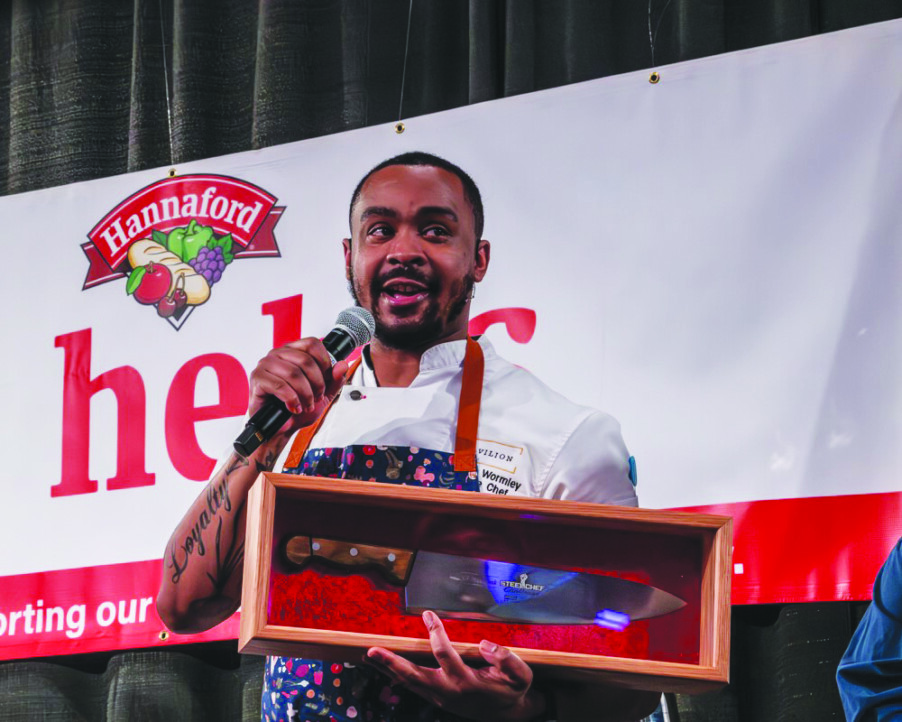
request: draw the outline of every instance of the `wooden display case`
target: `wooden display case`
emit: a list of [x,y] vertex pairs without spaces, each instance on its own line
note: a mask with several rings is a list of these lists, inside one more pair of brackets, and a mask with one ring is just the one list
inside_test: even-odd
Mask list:
[[437,553],[615,577],[656,587],[687,602],[681,609],[651,619],[633,620],[621,631],[590,623],[556,624],[444,618],[445,628],[463,658],[482,663],[477,644],[484,638],[511,648],[544,677],[601,682],[639,689],[697,693],[728,683],[730,619],[731,521],[729,517],[483,494],[407,486],[262,473],[249,495],[239,648],[244,653],[273,654],[340,661],[358,661],[371,646],[382,646],[420,662],[432,660],[426,629],[418,615],[406,612],[404,586],[371,568],[340,568],[315,562],[298,570],[286,559],[286,540],[298,536],[413,551]]

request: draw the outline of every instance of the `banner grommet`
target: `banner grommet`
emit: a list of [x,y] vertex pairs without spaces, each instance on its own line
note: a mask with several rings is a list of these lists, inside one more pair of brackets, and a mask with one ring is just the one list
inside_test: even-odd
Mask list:
[[661,78],[660,74],[656,71],[650,74],[649,79],[649,83],[654,84],[655,84],[659,83]]
[[394,128],[396,133],[399,134],[403,133],[405,131],[405,127],[404,123],[399,121],[395,124]]

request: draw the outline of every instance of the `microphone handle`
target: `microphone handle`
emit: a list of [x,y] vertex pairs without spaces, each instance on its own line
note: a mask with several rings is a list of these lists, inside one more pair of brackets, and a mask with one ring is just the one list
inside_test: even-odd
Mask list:
[[259,410],[250,418],[244,429],[233,444],[235,451],[246,459],[258,448],[260,444],[272,437],[278,429],[288,421],[292,414],[281,400],[273,396],[268,396]]
[[[261,444],[269,439],[288,421],[292,414],[281,400],[273,396],[268,396],[258,411],[250,418],[244,429],[233,444],[235,451],[243,457],[248,458]],[[339,328],[333,328],[322,341],[334,364],[348,356],[356,347],[354,340],[347,332]]]

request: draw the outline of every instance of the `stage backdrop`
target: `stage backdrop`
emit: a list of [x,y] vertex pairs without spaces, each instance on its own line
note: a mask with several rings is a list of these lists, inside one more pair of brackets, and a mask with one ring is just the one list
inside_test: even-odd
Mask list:
[[[0,199],[7,258],[2,293],[3,523],[0,527],[0,658],[176,643],[196,639],[165,634],[152,606],[167,537],[243,424],[249,370],[274,343],[329,330],[336,312],[349,304],[340,241],[347,233],[347,202],[361,174],[386,157],[415,148],[435,152],[463,165],[482,187],[492,258],[488,278],[478,288],[472,331],[486,333],[500,351],[565,394],[616,415],[638,464],[639,500],[648,507],[686,507],[735,514],[734,603],[865,599],[880,561],[901,532],[902,412],[902,243],[902,23],[898,21],[666,67],[517,97],[410,120],[403,130],[387,125],[251,152]],[[203,638],[234,636],[234,619]],[[183,278],[165,298],[167,273]]]

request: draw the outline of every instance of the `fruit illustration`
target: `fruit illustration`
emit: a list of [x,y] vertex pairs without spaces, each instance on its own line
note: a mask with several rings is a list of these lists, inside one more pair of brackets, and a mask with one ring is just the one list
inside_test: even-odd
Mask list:
[[145,264],[152,263],[166,267],[172,275],[169,287],[164,294],[176,287],[179,278],[184,278],[183,289],[187,295],[189,305],[199,305],[205,302],[210,294],[210,286],[202,275],[195,272],[193,268],[163,246],[157,242],[149,239],[142,239],[132,243],[128,252],[129,261],[135,269],[129,279],[127,289],[132,284],[134,275],[139,272],[139,268]]
[[221,279],[227,265],[235,259],[232,252],[233,240],[231,234],[216,238],[213,226],[202,226],[193,218],[187,226],[172,229],[168,234],[154,229],[151,237],[137,240],[129,244],[128,261],[132,268],[126,284],[126,291],[142,304],[156,305],[159,316],[166,318],[182,316],[181,311],[187,306],[201,305],[209,299],[211,287]]
[[205,247],[200,250],[198,255],[194,260],[190,262],[195,271],[203,275],[211,286],[215,283],[219,281],[226,266],[223,249],[218,246],[212,249]]
[[187,305],[188,298],[184,288],[185,281],[184,276],[179,275],[176,281],[176,286],[165,296],[160,300],[157,307],[159,315],[164,318],[174,315]]
[[176,305],[172,296],[166,296],[160,300],[157,306],[158,314],[162,317],[168,317],[174,315],[176,311]]
[[186,263],[191,263],[198,255],[204,249],[216,242],[214,235],[213,228],[209,226],[202,226],[192,219],[187,227],[174,229],[169,233],[165,244],[167,248],[178,256]]
[[132,294],[139,303],[150,305],[156,303],[166,296],[169,291],[172,281],[172,274],[167,267],[158,263],[151,262],[135,269],[129,278],[126,289],[128,294]]
[[180,309],[187,305],[188,301],[187,295],[184,289],[180,288],[176,288],[173,292],[174,301],[176,306],[176,310]]

